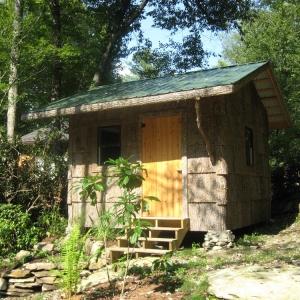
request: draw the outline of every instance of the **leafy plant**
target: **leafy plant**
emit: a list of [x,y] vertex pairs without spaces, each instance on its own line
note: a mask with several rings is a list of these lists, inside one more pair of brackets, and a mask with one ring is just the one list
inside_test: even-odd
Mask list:
[[[91,205],[96,205],[99,192],[105,192],[105,186],[102,179],[109,177],[109,182],[113,182],[123,190],[123,194],[117,198],[118,200],[111,209],[105,212],[104,210],[98,211],[98,219],[91,232],[104,241],[105,248],[108,238],[114,238],[118,233],[112,228],[119,228],[121,232],[124,232],[129,242],[126,257],[121,259],[115,266],[122,269],[123,283],[121,294],[121,298],[123,294],[129,267],[129,261],[131,257],[130,248],[135,246],[141,236],[144,235],[144,229],[152,225],[151,223],[141,220],[137,217],[141,210],[143,205],[146,201],[138,194],[132,190],[141,186],[144,179],[143,174],[147,175],[147,171],[140,162],[131,162],[131,157],[125,159],[120,156],[117,160],[110,159],[106,162],[109,166],[105,176],[96,175],[92,176],[88,176],[82,179],[73,186],[73,193],[79,192],[83,199],[91,199]],[[152,201],[159,201],[156,197],[150,196],[145,197],[145,199]]]
[[166,272],[172,268],[173,266],[173,264],[171,260],[170,259],[170,255],[165,255],[160,258],[153,261],[152,266],[153,271],[157,271]]
[[55,201],[54,205],[50,205],[47,203],[42,203],[42,208],[41,213],[38,218],[38,222],[40,230],[42,231],[41,235],[45,235],[45,233],[47,237],[64,234],[65,230],[67,226],[67,219],[62,215],[60,205],[61,198],[59,198]]
[[84,245],[87,234],[83,236],[81,235],[80,226],[76,223],[71,230],[68,237],[62,245],[61,250],[61,259],[60,263],[62,268],[63,269],[54,271],[56,275],[60,278],[58,284],[67,294],[68,299],[71,299],[72,295],[76,293],[78,284],[80,277],[80,273],[84,266],[82,262],[83,262]]
[[133,274],[134,276],[138,276],[139,279],[143,279],[151,275],[152,272],[151,267],[146,264],[142,265],[144,266],[139,266],[134,264],[134,266],[133,264],[129,270],[129,274]]
[[[152,225],[151,223],[138,219],[137,214],[141,211],[144,200],[137,193],[133,192],[134,189],[141,186],[143,180],[145,180],[142,175],[144,171],[147,175],[146,169],[138,162],[130,162],[131,157],[126,159],[121,157],[115,160],[111,159],[107,160],[110,165],[108,172],[111,177],[110,181],[114,180],[119,187],[123,189],[123,195],[117,198],[120,199],[115,203],[113,208],[116,218],[116,224],[121,227],[126,234],[128,241],[129,239],[128,250],[126,256],[126,266],[123,278],[123,282],[121,294],[121,298],[123,296],[129,265],[129,261],[131,256],[130,251],[130,246],[134,246],[138,241],[140,237],[144,234],[143,230]],[[159,201],[156,197],[148,196],[147,200]]]
[[6,257],[10,255],[14,254],[18,251],[28,249],[38,242],[38,229],[35,224],[31,221],[30,214],[23,212],[21,205],[5,204],[1,204],[0,207],[0,256]]
[[79,190],[79,195],[80,195],[82,199],[91,199],[91,205],[95,206],[97,203],[98,195],[97,197],[97,192],[104,192],[105,188],[105,186],[103,182],[104,177],[98,174],[95,175],[87,176],[86,177],[81,179],[73,185],[73,193],[77,193]]
[[[108,259],[107,255],[108,241],[110,240],[114,240],[119,234],[119,230],[115,230],[115,215],[109,210],[107,211],[102,213],[98,215],[98,218],[91,228],[90,233],[91,235],[96,237],[97,240],[101,240],[103,243],[104,247],[105,248],[100,251],[104,251],[106,262]],[[108,281],[111,287],[114,288],[114,286],[111,281],[110,278],[110,274],[109,269],[107,264],[106,263],[106,268]],[[101,253],[96,253],[97,259],[100,254]]]

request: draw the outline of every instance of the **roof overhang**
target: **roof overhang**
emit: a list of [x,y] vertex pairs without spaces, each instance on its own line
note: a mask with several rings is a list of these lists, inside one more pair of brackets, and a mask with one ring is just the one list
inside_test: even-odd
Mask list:
[[207,97],[228,94],[232,93],[234,89],[234,85],[224,85],[222,86],[210,87],[208,88],[177,92],[159,95],[143,97],[139,97],[126,99],[117,100],[109,102],[105,102],[89,104],[80,105],[72,107],[29,113],[22,115],[22,120],[29,120],[45,118],[57,117],[99,111],[116,109],[151,104],[163,103],[167,102],[187,100],[196,99],[203,97]]
[[77,114],[108,110],[153,104],[195,99],[200,99],[203,97],[207,97],[223,95],[234,93],[246,84],[252,81],[253,82],[265,108],[266,108],[268,116],[269,128],[272,129],[287,128],[291,126],[291,120],[280,90],[274,77],[273,72],[269,63],[265,63],[254,71],[244,77],[240,80],[232,84],[222,85],[188,90],[148,96],[130,98],[126,99],[116,99],[112,101],[93,103],[87,103],[75,106],[71,106],[47,110],[38,111],[22,115],[22,120],[29,120],[65,116],[73,115]]

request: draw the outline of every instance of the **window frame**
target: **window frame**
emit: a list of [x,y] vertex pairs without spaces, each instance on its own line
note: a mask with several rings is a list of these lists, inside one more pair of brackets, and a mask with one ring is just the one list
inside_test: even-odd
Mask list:
[[245,145],[246,151],[245,156],[246,154],[246,165],[252,167],[254,166],[254,155],[253,138],[253,130],[249,127],[245,126]]

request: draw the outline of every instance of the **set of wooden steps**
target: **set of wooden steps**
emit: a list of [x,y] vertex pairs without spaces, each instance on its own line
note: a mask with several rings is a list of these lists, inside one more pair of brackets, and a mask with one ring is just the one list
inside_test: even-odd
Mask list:
[[130,245],[126,236],[118,238],[117,247],[110,248],[110,255],[111,263],[115,263],[119,258],[125,254],[130,253],[136,258],[152,255],[154,256],[167,254],[177,250],[182,242],[190,226],[189,218],[155,217],[141,217],[140,220],[149,222],[152,226],[147,227],[144,231],[144,237],[139,238],[138,244],[134,246]]

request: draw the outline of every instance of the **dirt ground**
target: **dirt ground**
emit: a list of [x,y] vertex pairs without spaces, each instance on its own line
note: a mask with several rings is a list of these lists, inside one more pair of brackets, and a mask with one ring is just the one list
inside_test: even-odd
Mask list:
[[[196,272],[200,273],[209,272],[217,268],[225,268],[229,266],[244,264],[261,264],[257,257],[265,257],[264,265],[279,266],[283,264],[289,264],[300,265],[300,255],[298,250],[300,241],[300,222],[297,214],[287,214],[276,218],[268,223],[234,232],[236,236],[236,241],[245,234],[249,237],[245,246],[240,244],[231,249],[205,253],[202,247],[196,250],[200,257],[206,256],[207,264],[186,270],[187,274]],[[133,272],[128,276],[123,299],[149,299],[153,300],[162,299],[166,300],[185,299],[189,299],[188,294],[188,290],[180,291],[183,280],[167,272],[155,273],[142,273],[138,271],[135,273]],[[120,292],[122,285],[122,280],[113,282],[112,286],[107,283],[95,286],[81,294],[73,296],[73,300],[120,299]],[[37,294],[22,299],[33,299],[56,300],[65,298],[65,294],[59,290],[54,292]],[[197,257],[196,252],[190,253],[187,251],[185,256],[180,255],[180,253],[172,258],[174,265],[182,266],[188,261]],[[185,249],[191,245],[191,241],[185,241]],[[271,253],[274,257],[269,259],[267,255],[271,251],[276,251]],[[217,299],[209,296],[202,299]],[[12,300],[20,299],[21,298],[5,298]],[[260,238],[250,238],[256,235]],[[181,261],[178,265],[178,259]]]

